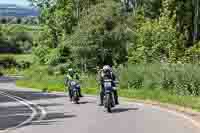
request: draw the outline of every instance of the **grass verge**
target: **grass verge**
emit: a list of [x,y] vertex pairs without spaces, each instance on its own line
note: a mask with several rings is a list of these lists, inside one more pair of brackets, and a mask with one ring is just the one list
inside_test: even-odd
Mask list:
[[28,61],[32,63],[33,61],[33,56],[30,54],[0,54],[0,61],[5,59],[8,58],[13,58],[14,60],[18,62],[21,61]]
[[[200,111],[200,98],[198,97],[186,96],[182,96],[172,95],[159,89],[150,90],[146,89],[122,89],[120,90],[119,91],[119,95],[122,97],[133,99],[144,100],[148,100],[155,101],[163,103],[173,104],[181,106],[187,108],[191,108],[196,111]],[[50,91],[59,91],[63,92],[64,91],[64,87],[62,78],[61,77],[57,77],[56,80],[51,79],[49,80],[19,80],[15,83],[19,86],[41,89],[41,90],[46,88],[47,89]],[[98,91],[98,89],[94,88],[87,88],[82,90],[84,94],[90,94],[97,95]]]

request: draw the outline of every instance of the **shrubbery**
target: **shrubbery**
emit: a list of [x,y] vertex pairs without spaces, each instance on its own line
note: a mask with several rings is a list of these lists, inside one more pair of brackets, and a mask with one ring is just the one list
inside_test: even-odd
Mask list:
[[9,55],[4,55],[0,56],[0,65],[4,68],[9,68],[17,65],[17,63],[14,57],[15,56]]
[[4,54],[0,55],[0,67],[3,67],[5,69],[10,69],[15,68],[23,70],[28,68],[30,67],[32,63],[31,58],[28,57],[31,55],[23,55],[7,54]]
[[145,64],[142,64],[138,65],[131,65],[127,68],[126,73],[126,77],[124,78],[128,79],[128,83],[126,87],[125,86],[122,88],[128,88],[128,84],[129,84],[129,88],[134,89],[161,89],[177,95],[188,95],[199,96],[200,94],[200,75],[199,77],[200,66],[192,64]]
[[173,18],[172,20],[165,16],[159,18],[159,20],[149,20],[147,19],[143,24],[142,23],[138,29],[135,29],[136,31],[135,43],[131,48],[130,54],[129,61],[133,63],[143,63],[161,62],[162,60],[170,62],[175,62],[181,57],[184,55],[184,46],[180,47],[181,42],[177,36],[178,36],[178,34],[176,30],[173,26]]
[[3,76],[3,72],[0,71],[0,77]]
[[27,27],[19,25],[13,25],[10,24],[6,25],[0,25],[0,53],[18,53],[16,54],[23,53],[30,53],[32,48],[33,40],[35,33],[34,35],[32,30],[31,32],[31,28],[27,29]]
[[[200,69],[198,65],[191,65],[195,63],[194,59],[199,58],[200,51],[199,45],[192,42],[192,47],[186,47],[184,41],[189,42],[183,38],[190,34],[177,31],[176,24],[183,28],[187,28],[180,24],[174,11],[176,7],[175,1],[162,0],[158,3],[146,2],[151,4],[149,5],[142,6],[134,10],[134,13],[130,12],[123,12],[120,2],[112,0],[104,0],[88,4],[87,6],[81,4],[80,16],[73,16],[72,14],[74,7],[71,0],[64,0],[62,1],[57,1],[54,6],[47,8],[44,7],[41,17],[44,21],[44,30],[40,32],[39,37],[35,39],[33,53],[37,62],[41,68],[40,67],[32,73],[41,73],[50,78],[56,76],[65,74],[67,68],[72,67],[89,73],[84,73],[82,82],[84,87],[95,87],[97,84],[93,71],[97,65],[101,66],[105,64],[111,64],[118,67],[116,71],[118,74],[120,82],[120,88],[125,89],[161,89],[177,95],[199,95],[199,78],[197,73]],[[34,79],[40,79],[39,75],[34,74]],[[172,64],[180,61],[186,64]],[[127,63],[128,61],[131,65],[124,67]],[[151,10],[156,7],[156,11]],[[144,6],[150,6],[147,8]]]

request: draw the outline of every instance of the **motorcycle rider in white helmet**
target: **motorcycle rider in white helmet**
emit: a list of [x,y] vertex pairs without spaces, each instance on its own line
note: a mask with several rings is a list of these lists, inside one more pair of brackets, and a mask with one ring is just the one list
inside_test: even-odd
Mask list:
[[[107,79],[111,79],[113,82],[113,87],[116,87],[115,80],[116,82],[116,77],[114,73],[112,72],[112,68],[108,65],[104,65],[102,70],[101,70],[99,74],[100,76],[100,84],[101,88],[100,95],[100,104],[98,105],[103,106],[103,100],[105,91],[104,87],[103,83],[104,85],[104,80]],[[118,94],[116,89],[113,89],[114,98],[115,102],[115,104],[119,104],[118,99]]]

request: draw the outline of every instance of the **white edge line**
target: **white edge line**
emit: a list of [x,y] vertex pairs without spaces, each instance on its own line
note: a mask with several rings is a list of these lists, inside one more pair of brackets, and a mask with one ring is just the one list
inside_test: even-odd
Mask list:
[[43,107],[37,105],[37,109],[38,107],[41,111],[41,115],[42,114],[39,118],[38,121],[41,121],[46,117],[47,113]]
[[25,105],[30,109],[31,109],[33,113],[32,114],[27,120],[21,123],[15,127],[6,129],[1,132],[0,130],[0,133],[2,133],[7,132],[11,130],[13,130],[22,126],[26,124],[31,122],[37,114],[37,113],[36,109],[35,109],[29,105],[33,105],[36,106],[41,112],[41,114],[37,121],[40,121],[46,117],[47,113],[44,108],[32,102],[27,100],[20,97],[19,97],[5,93],[5,92],[0,91],[1,94],[17,101]]
[[0,131],[0,133],[4,133],[9,131],[12,130],[16,129],[32,121],[37,114],[37,111],[27,103],[24,101],[18,100],[18,99],[14,97],[9,95],[2,92],[0,92],[1,95],[5,96],[17,101],[22,104],[26,106],[30,109],[32,110],[32,115],[25,121],[21,123],[14,127],[5,129],[6,130]]
[[168,109],[162,108],[158,106],[153,105],[152,108],[162,111],[167,112],[174,115],[178,117],[180,117],[184,118],[184,119],[189,121],[195,126],[199,129],[200,129],[200,123],[195,120],[189,116],[186,115],[182,113],[176,112],[178,111],[173,111]]
[[30,105],[33,105],[37,107],[41,112],[41,114],[38,120],[36,121],[40,121],[46,117],[47,113],[44,108],[32,102],[22,98],[21,97],[13,96],[14,97],[26,102],[27,103]]
[[12,95],[12,96],[21,100],[24,101],[30,105],[33,105],[37,107],[41,112],[41,114],[38,120],[39,121],[40,121],[46,117],[47,113],[44,108],[28,100],[24,99],[23,98]]
[[[185,114],[177,112],[178,111],[174,111],[160,107],[159,106],[151,105],[151,109],[152,108],[162,111],[167,112],[174,115],[178,117],[182,117],[183,119],[187,120],[193,124],[195,126],[200,129],[200,123],[195,120],[189,116],[185,115]],[[127,101],[123,102],[125,104],[132,105],[145,106],[145,103],[130,102],[125,102]],[[94,100],[98,98],[96,97],[91,95],[87,95],[86,97],[87,99],[91,99]],[[55,92],[51,92],[54,94],[59,94],[57,95],[61,94],[65,94],[66,93],[62,93],[54,91]]]
[[[190,117],[182,113],[180,113],[176,111],[174,111],[160,107],[159,106],[151,105],[151,108],[154,109],[161,111],[167,112],[174,115],[178,117],[180,117],[184,119],[189,121],[190,122],[196,127],[199,129],[200,129],[200,123],[196,121]],[[146,103],[142,104],[144,103],[130,102],[126,102],[128,101],[122,103],[124,104],[133,105],[144,106],[145,104]],[[89,99],[94,100],[97,98],[92,96],[87,96],[86,98]]]

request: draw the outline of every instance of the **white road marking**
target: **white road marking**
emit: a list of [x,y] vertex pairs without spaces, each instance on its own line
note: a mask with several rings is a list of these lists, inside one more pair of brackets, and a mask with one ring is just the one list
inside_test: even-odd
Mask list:
[[20,113],[18,114],[13,114],[7,115],[3,114],[5,115],[0,115],[0,118],[15,117],[16,116],[30,116],[31,113]]
[[[189,116],[185,115],[185,114],[174,111],[168,109],[162,108],[158,106],[152,105],[151,108],[154,109],[161,111],[167,112],[174,115],[178,117],[180,117],[190,122],[195,126],[200,129],[200,123],[196,121],[192,118]],[[145,106],[145,102],[143,105],[143,103],[129,102],[124,101],[121,103],[131,105]],[[89,95],[87,95],[86,98],[89,99],[93,100],[97,100],[98,97]],[[66,93],[54,92],[52,93],[55,94],[62,94],[62,95]],[[43,109],[43,114],[47,114],[46,113]],[[42,118],[44,118],[43,116]]]
[[[160,106],[151,105],[151,108],[154,109],[164,112],[166,112],[172,114],[176,116],[184,119],[190,122],[196,127],[199,129],[200,129],[200,123],[196,121],[190,117],[182,113],[176,112],[178,111],[173,111],[168,109],[159,107]],[[131,105],[145,106],[145,104],[141,103],[131,102],[123,101],[122,104]],[[98,99],[94,96],[88,96],[85,98],[93,100]]]
[[19,102],[24,105],[27,106],[31,111],[32,109],[32,113],[30,117],[25,121],[21,123],[14,127],[6,129],[2,131],[0,131],[0,133],[5,133],[11,131],[9,130],[13,130],[22,126],[32,121],[37,114],[37,113],[36,109],[35,109],[28,104],[27,102],[20,100],[18,100],[18,99],[14,97],[9,95],[2,92],[0,92],[1,95],[5,96],[17,101],[18,102]]
[[30,105],[33,105],[37,107],[41,112],[41,114],[39,118],[38,117],[38,121],[40,121],[46,117],[47,113],[44,108],[32,102],[22,98],[21,97],[13,96],[14,97],[26,102],[27,103]]
[[17,101],[18,102],[26,106],[31,110],[32,110],[32,113],[30,117],[25,121],[21,123],[14,127],[9,128],[2,131],[0,131],[0,133],[6,133],[12,130],[14,130],[21,127],[22,126],[26,124],[31,122],[35,117],[38,113],[37,114],[37,110],[32,107],[31,105],[33,105],[38,108],[41,112],[41,114],[38,120],[39,121],[40,121],[45,118],[46,114],[47,114],[45,110],[40,106],[39,106],[36,104],[32,102],[27,100],[20,97],[14,96],[1,91],[0,92],[1,96],[2,95],[10,98]]
[[195,126],[200,129],[200,123],[196,121],[190,117],[182,113],[180,113],[176,111],[174,111],[167,109],[156,106],[152,106],[153,109],[159,110],[165,112],[167,112],[174,115],[178,117],[180,117],[190,122]]

